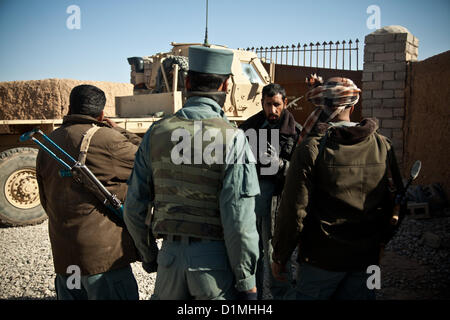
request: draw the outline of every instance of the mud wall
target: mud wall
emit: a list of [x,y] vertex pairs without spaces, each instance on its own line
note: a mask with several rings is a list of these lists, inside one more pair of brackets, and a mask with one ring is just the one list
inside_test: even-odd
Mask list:
[[133,85],[126,83],[120,83],[93,81],[86,81],[67,79],[46,79],[44,80],[16,81],[10,82],[0,82],[0,120],[51,119],[59,119],[66,115],[68,110],[69,100],[70,93],[73,87],[82,84],[88,84],[96,86],[104,91],[107,99],[105,109],[106,116],[115,116],[115,96],[124,96],[133,94]]
[[409,169],[417,158],[422,161],[422,169],[416,183],[421,184],[441,183],[448,197],[450,195],[450,112],[450,50],[422,61],[410,63],[408,69],[406,98],[407,102],[404,130],[405,136],[404,173],[407,177]]

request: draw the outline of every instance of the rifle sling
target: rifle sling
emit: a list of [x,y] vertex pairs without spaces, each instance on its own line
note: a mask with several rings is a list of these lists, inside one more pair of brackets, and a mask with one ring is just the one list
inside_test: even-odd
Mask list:
[[88,150],[90,145],[91,139],[95,133],[96,131],[100,129],[100,127],[95,125],[96,124],[92,124],[92,127],[83,134],[83,139],[81,143],[80,152],[78,159],[78,160],[82,165],[85,164],[86,159]]

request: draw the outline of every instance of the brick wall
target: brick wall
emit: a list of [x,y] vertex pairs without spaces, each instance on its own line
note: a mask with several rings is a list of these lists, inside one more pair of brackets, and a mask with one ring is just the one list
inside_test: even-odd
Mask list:
[[418,46],[419,40],[410,33],[406,28],[399,26],[389,26],[378,30],[370,34],[365,37],[364,62],[362,81],[362,117],[376,117],[380,122],[380,132],[389,138],[393,143],[398,161],[403,163],[404,148],[405,110],[406,106],[405,93],[406,88],[407,66],[410,61],[416,61],[418,56]]

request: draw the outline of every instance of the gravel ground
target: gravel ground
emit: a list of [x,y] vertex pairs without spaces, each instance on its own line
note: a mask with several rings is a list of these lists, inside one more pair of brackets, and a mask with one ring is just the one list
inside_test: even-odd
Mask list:
[[[450,216],[444,216],[423,220],[405,219],[399,231],[386,247],[386,255],[381,264],[382,280],[382,289],[377,291],[377,299],[450,299],[450,251],[449,247],[450,223]],[[39,225],[26,227],[6,228],[0,228],[0,291],[0,299],[55,299],[54,276],[52,257],[48,235],[48,222]],[[132,268],[139,286],[140,299],[145,300],[149,299],[153,291],[156,273],[149,275],[144,271],[139,263],[133,263]],[[271,296],[266,287],[264,294],[264,299],[270,299]],[[293,271],[297,268],[293,264]]]
[[[0,240],[1,244],[0,253],[0,293],[0,299],[56,299],[56,295],[54,285],[54,272],[52,256],[48,234],[48,222],[46,221],[39,225],[25,227],[7,228],[0,228]],[[153,291],[156,273],[150,275],[143,270],[140,263],[132,263],[132,269],[138,283],[140,299],[145,300],[149,299]]]
[[398,297],[394,291],[401,292],[411,299],[450,299],[450,217],[447,211],[443,216],[420,220],[405,219],[394,238],[387,244],[386,249],[387,257],[381,262],[382,282],[382,289],[377,296],[381,299],[388,299],[394,293],[394,297]]

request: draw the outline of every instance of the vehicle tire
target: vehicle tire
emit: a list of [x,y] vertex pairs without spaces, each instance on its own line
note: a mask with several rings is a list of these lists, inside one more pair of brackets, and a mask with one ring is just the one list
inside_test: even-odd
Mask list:
[[36,159],[38,150],[33,148],[13,148],[0,153],[0,224],[8,226],[22,226],[38,224],[44,221],[47,217],[45,212],[40,203],[38,186],[36,178]]

